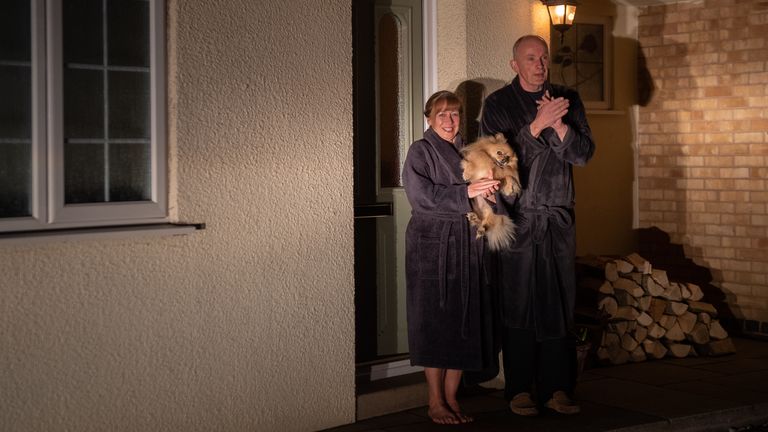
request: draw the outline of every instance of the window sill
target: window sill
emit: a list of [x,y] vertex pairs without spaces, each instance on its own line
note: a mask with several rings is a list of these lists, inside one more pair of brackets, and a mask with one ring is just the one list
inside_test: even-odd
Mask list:
[[627,111],[623,110],[616,110],[594,109],[587,109],[586,112],[589,116],[589,114],[598,115],[625,115]]
[[55,230],[0,233],[0,245],[27,245],[58,241],[70,241],[131,238],[142,236],[169,236],[186,235],[198,230],[205,229],[205,224],[180,224],[164,223],[162,224],[140,225],[63,229]]

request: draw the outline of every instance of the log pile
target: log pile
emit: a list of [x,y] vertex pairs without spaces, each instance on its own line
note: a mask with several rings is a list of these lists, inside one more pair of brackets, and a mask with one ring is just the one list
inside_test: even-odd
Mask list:
[[710,304],[702,301],[704,296],[700,287],[692,283],[669,281],[666,271],[652,268],[652,264],[636,253],[619,259],[595,257],[579,261],[594,270],[591,275],[580,279],[579,286],[593,292],[605,323],[602,339],[596,353],[599,361],[605,364],[619,364],[671,357],[680,358],[689,356],[720,355],[736,352],[734,346],[727,332],[717,319],[717,310]]

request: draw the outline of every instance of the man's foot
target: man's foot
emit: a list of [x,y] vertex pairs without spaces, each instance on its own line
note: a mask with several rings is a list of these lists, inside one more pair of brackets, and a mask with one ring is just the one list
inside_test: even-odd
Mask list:
[[514,413],[518,415],[525,416],[535,416],[539,414],[539,412],[535,402],[532,399],[530,393],[524,392],[518,394],[513,397],[509,404],[510,410]]
[[550,400],[546,402],[546,406],[551,409],[559,413],[568,415],[580,413],[580,406],[575,402],[571,399],[568,396],[564,391],[556,391]]
[[468,423],[474,421],[474,418],[468,415],[463,413],[457,401],[447,401],[447,403],[450,408],[458,419],[460,423]]
[[428,410],[428,415],[434,423],[441,424],[459,424],[460,420],[451,410],[448,406],[440,404],[442,405],[430,406]]

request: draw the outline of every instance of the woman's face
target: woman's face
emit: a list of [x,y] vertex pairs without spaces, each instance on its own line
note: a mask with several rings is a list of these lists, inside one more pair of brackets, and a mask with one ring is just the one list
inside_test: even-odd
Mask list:
[[431,111],[427,121],[430,127],[443,139],[452,143],[459,131],[460,118],[459,107],[443,102],[434,106]]

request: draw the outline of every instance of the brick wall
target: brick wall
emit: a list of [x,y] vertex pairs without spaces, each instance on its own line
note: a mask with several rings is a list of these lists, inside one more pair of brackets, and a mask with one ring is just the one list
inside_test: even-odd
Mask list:
[[642,227],[657,227],[669,234],[671,241],[683,245],[686,257],[711,270],[714,285],[721,289],[736,318],[768,323],[768,131],[768,6],[767,2],[736,0],[706,0],[702,2],[640,7],[639,13],[639,42],[652,83],[653,92],[650,101],[639,109],[638,131],[639,157],[639,219]]

